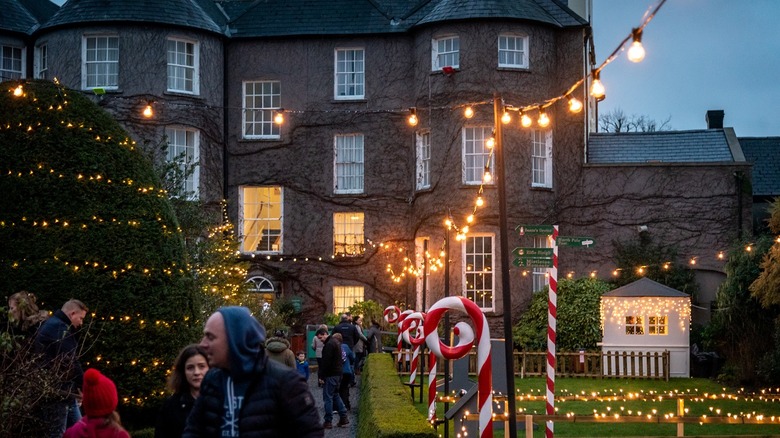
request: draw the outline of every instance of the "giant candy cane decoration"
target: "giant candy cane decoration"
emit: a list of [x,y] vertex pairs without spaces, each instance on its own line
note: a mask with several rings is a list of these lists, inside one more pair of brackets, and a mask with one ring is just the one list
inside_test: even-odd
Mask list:
[[419,356],[421,347],[425,342],[425,338],[423,334],[423,323],[425,314],[420,312],[415,312],[410,314],[400,323],[399,328],[403,336],[403,339],[413,347],[413,353],[410,368],[410,378],[409,383],[413,385],[416,380],[419,363]]
[[403,353],[402,352],[403,342],[401,323],[409,314],[413,313],[412,309],[401,312],[397,306],[392,305],[385,308],[383,314],[385,321],[391,324],[397,324],[398,330],[397,340],[398,362],[402,362]]
[[[559,226],[554,224],[552,237],[553,251],[553,266],[550,270],[548,302],[548,342],[547,365],[547,392],[546,411],[547,415],[555,415],[555,410],[554,406],[556,354],[557,309],[557,281],[558,249],[557,242]],[[551,421],[546,421],[546,438],[554,438],[554,423]]]
[[492,415],[492,373],[490,337],[486,317],[475,303],[464,297],[455,296],[442,298],[430,308],[424,322],[424,331],[427,346],[433,354],[443,359],[458,359],[468,354],[474,343],[474,332],[469,325],[464,322],[457,323],[453,331],[458,337],[458,344],[451,347],[441,342],[437,332],[438,325],[442,317],[447,310],[457,310],[469,315],[476,329],[477,339],[478,385],[478,401],[480,438],[489,438],[493,436]]

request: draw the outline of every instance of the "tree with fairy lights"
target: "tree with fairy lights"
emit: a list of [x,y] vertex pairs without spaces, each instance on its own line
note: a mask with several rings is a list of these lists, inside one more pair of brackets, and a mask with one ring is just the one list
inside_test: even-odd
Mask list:
[[97,367],[117,383],[123,414],[162,394],[167,372],[179,348],[198,339],[200,306],[191,273],[187,268],[183,236],[169,199],[151,165],[122,128],[85,95],[46,81],[3,82],[0,89],[0,220],[0,289],[6,296],[23,289],[37,294],[41,307],[53,311],[70,298],[78,298],[91,307],[81,337],[83,344],[81,363],[86,367]]

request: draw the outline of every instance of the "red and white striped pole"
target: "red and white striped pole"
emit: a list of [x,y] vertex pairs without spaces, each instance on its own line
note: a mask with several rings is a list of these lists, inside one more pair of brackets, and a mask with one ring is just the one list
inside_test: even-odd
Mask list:
[[[547,365],[547,392],[546,415],[555,415],[554,401],[555,387],[556,349],[557,313],[557,304],[558,248],[557,241],[559,230],[559,226],[554,224],[552,237],[553,259],[553,265],[550,271],[549,281],[548,308],[548,342]],[[553,421],[546,421],[546,438],[554,438],[554,425]]]
[[437,390],[436,392],[437,384],[437,356],[433,353],[429,353],[429,372],[428,379],[429,383],[428,394],[428,421],[433,422],[436,420],[436,398]]

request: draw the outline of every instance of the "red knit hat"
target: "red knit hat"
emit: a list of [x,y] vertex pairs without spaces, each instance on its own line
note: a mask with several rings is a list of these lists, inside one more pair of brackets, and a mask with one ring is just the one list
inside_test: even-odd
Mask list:
[[84,376],[82,406],[87,417],[105,417],[115,411],[118,403],[118,397],[116,387],[113,381],[102,374],[96,369],[92,368],[86,370]]

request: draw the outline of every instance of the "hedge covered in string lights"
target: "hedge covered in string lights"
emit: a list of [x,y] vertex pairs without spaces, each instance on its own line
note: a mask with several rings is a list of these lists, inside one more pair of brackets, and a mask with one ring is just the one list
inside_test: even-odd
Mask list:
[[183,241],[174,212],[150,162],[138,151],[127,133],[107,114],[85,96],[50,82],[33,81],[0,83],[0,242],[0,290],[5,297],[22,289],[36,293],[43,309],[54,311],[70,298],[81,299],[90,309],[83,332],[84,347],[81,362],[86,367],[97,367],[117,383],[121,403],[141,404],[151,396],[160,395],[165,384],[166,372],[182,346],[197,339],[198,304],[192,279],[187,269]]

